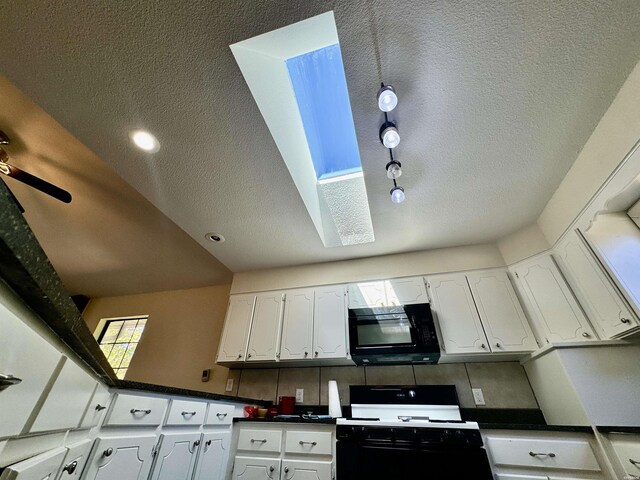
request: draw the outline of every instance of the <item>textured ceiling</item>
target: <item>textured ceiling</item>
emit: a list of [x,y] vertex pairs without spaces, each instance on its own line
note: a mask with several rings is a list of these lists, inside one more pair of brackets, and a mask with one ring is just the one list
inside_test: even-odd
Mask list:
[[[196,1],[135,2],[115,0],[101,2],[18,0],[3,2],[0,36],[0,71],[109,164],[132,185],[233,271],[351,258],[491,241],[533,221],[550,197],[640,56],[640,2],[635,0],[385,1],[368,0]],[[328,249],[324,248],[228,47],[232,43],[334,9],[376,238],[373,244]],[[396,206],[389,201],[390,184],[383,171],[388,159],[376,136],[381,119],[374,97],[381,80],[396,86],[400,101],[395,117],[403,139],[396,153],[403,166],[407,202]],[[133,150],[127,141],[130,128],[146,127],[158,136],[163,149],[151,158]],[[228,239],[225,244],[208,244],[203,236],[210,231],[217,231]]]
[[26,219],[70,294],[80,294],[97,297],[197,287],[230,282],[232,273],[171,221],[89,150],[0,75],[0,128],[10,136],[11,144],[5,147],[10,156],[10,163],[56,184],[72,192],[74,198],[70,204],[64,204],[11,178],[2,177],[24,208]]

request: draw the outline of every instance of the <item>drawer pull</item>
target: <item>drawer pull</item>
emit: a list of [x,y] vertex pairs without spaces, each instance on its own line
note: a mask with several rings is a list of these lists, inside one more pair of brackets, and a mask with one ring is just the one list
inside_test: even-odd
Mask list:
[[628,324],[632,322],[627,318],[621,318],[621,320],[620,321],[624,324]]
[[151,409],[131,409],[130,412],[131,414],[135,415],[139,413],[141,413],[145,415],[151,413]]
[[632,474],[628,474],[623,477],[623,480],[640,480],[640,476],[639,476]]
[[16,385],[22,382],[22,379],[15,377],[11,374],[1,374],[0,372],[0,391],[4,390],[14,385]]
[[182,411],[181,414],[183,416],[192,416],[196,415],[197,412],[195,411]]
[[530,451],[529,454],[532,457],[546,457],[555,458],[556,456],[556,454],[552,452],[546,453],[541,453]]
[[251,441],[252,445],[254,443],[259,443],[263,444],[268,442],[267,441],[266,439],[253,439],[252,437]]
[[113,448],[110,447],[103,451],[103,455],[104,457],[108,457],[112,455],[113,451]]
[[205,446],[211,446],[212,440],[207,440],[205,444],[207,445]]
[[299,441],[299,443],[301,446],[305,446],[303,445],[308,444],[312,446],[316,446],[317,444],[317,442],[315,441],[311,442],[307,441]]
[[229,414],[225,413],[217,413],[216,416],[221,420],[225,418]]
[[77,461],[73,461],[65,466],[63,469],[63,471],[69,473],[67,474],[72,475],[75,471],[78,465],[78,463]]
[[636,467],[640,467],[640,461],[639,461],[629,458],[629,462]]

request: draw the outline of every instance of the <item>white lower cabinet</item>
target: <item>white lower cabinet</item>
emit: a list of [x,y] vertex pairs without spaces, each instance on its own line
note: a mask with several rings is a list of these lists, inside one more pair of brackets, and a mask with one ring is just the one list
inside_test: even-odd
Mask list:
[[330,462],[296,460],[284,459],[282,462],[282,471],[281,480],[330,480],[332,477],[332,472],[333,464]]
[[67,452],[67,448],[59,447],[4,469],[0,476],[0,480],[55,480],[61,468]]
[[5,388],[0,394],[0,438],[5,437],[19,435],[22,431],[27,421],[53,374],[62,356],[57,350],[30,328],[8,308],[0,303],[0,385],[21,381]]
[[61,370],[54,383],[30,429],[30,433],[76,428],[81,421],[95,389],[95,379],[87,373],[70,359],[66,358]]
[[213,433],[203,433],[194,476],[194,480],[225,480],[226,467],[229,456],[229,452],[231,435],[230,432],[217,432]]
[[157,439],[155,435],[138,436],[98,437],[93,448],[82,480],[146,480],[149,475],[153,458],[153,450]]
[[559,342],[596,340],[597,337],[559,270],[551,257],[545,254],[519,263],[509,268],[516,277],[516,284],[527,307],[527,311],[534,322],[538,325],[546,343]]
[[70,445],[66,447],[67,451],[61,468],[57,477],[57,480],[63,480],[80,479],[83,471],[87,462],[88,458],[93,442],[89,438]]
[[88,407],[87,408],[85,413],[79,426],[81,428],[90,428],[98,425],[102,417],[105,413],[110,403],[111,394],[107,387],[96,381],[97,384]]
[[160,436],[160,444],[151,477],[151,480],[188,480],[192,477],[195,466],[196,457],[201,441],[201,433],[165,433]]
[[280,478],[280,472],[281,460],[278,458],[264,458],[243,456],[237,455],[235,459],[234,467],[232,477],[233,480],[276,480]]
[[614,468],[627,476],[628,480],[635,479],[640,479],[640,435],[620,434],[609,434],[608,437],[612,447],[616,462],[619,463]]

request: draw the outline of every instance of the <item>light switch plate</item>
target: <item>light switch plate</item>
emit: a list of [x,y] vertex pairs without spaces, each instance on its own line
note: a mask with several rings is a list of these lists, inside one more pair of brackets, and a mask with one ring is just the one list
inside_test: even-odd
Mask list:
[[483,394],[482,389],[478,388],[472,388],[472,392],[474,399],[476,405],[486,405]]
[[229,392],[233,391],[233,386],[234,380],[231,378],[230,378],[227,380],[226,387],[225,391]]
[[304,402],[304,389],[296,389],[296,403],[301,404]]

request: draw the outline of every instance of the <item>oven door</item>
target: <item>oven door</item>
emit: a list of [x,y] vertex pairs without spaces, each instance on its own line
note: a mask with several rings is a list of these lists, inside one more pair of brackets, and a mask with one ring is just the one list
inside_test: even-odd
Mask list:
[[492,474],[486,452],[483,447],[399,445],[369,443],[365,440],[361,442],[349,441],[337,441],[337,480],[369,480],[414,479],[455,480],[467,479],[482,480],[492,480]]

